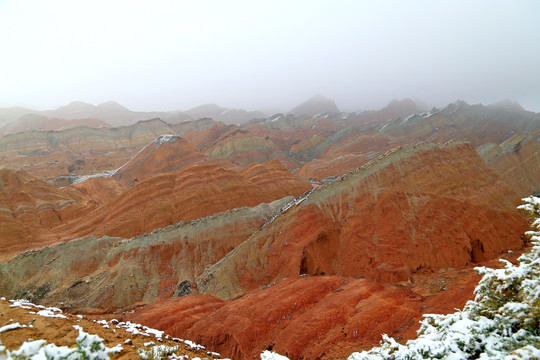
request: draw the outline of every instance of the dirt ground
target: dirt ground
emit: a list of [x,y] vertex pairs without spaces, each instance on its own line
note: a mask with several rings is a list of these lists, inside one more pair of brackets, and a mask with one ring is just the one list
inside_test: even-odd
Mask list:
[[11,351],[18,349],[24,342],[34,340],[43,339],[58,346],[76,347],[76,339],[80,332],[73,326],[78,325],[87,333],[97,335],[104,340],[103,344],[109,348],[120,344],[124,350],[111,356],[112,359],[140,359],[137,349],[149,349],[155,345],[178,346],[176,356],[183,356],[187,355],[189,359],[218,359],[219,354],[211,352],[192,343],[172,338],[164,334],[158,340],[160,334],[137,324],[119,322],[114,320],[108,321],[100,321],[87,318],[80,315],[73,315],[61,313],[59,309],[47,308],[27,303],[10,302],[1,298],[0,303],[0,330],[7,325],[18,323],[25,327],[0,331],[0,343]]

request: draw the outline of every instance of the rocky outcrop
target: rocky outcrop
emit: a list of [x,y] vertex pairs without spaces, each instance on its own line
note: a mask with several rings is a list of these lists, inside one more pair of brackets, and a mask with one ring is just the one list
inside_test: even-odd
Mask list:
[[177,171],[188,165],[203,162],[209,157],[201,153],[192,145],[178,136],[170,135],[161,135],[161,136],[137,153],[135,157],[122,166],[113,176],[125,184],[132,185],[149,177],[157,174]]
[[167,299],[188,294],[195,290],[194,278],[202,272],[205,267],[218,261],[257,229],[291,198],[286,198],[269,204],[261,204],[252,208],[238,208],[185,223],[180,223],[131,239],[104,237],[89,237],[56,246],[22,254],[0,265],[0,294],[12,298],[25,298],[40,303],[52,305],[61,302],[65,308],[88,312],[109,312],[132,307],[143,302],[151,302],[159,298]]
[[459,267],[492,258],[509,249],[519,249],[522,245],[519,235],[528,228],[525,220],[514,210],[519,198],[498,175],[488,168],[469,143],[452,143],[447,145],[422,144],[398,149],[375,161],[369,163],[332,183],[314,190],[309,196],[298,200],[222,260],[205,271],[197,280],[199,291],[229,299],[261,286],[302,274],[314,275],[335,274],[364,277],[386,283],[406,280],[419,270],[435,271],[451,266]]
[[522,197],[526,197],[533,193],[540,192],[540,145],[538,141],[540,138],[540,131],[535,134],[528,135],[522,134],[518,134],[511,137],[499,145],[495,144],[487,144],[480,146],[477,150],[489,167],[499,174],[511,188],[517,192]]
[[278,149],[272,141],[268,139],[253,135],[248,131],[235,127],[223,132],[213,146],[209,148],[206,152],[211,158],[224,158],[229,160],[242,166],[246,166],[254,162],[266,162],[270,160],[275,156]]
[[201,152],[205,152],[217,143],[220,138],[225,133],[229,131],[239,129],[236,125],[227,125],[223,123],[216,123],[210,127],[202,129],[191,129],[183,133],[182,132],[182,137],[197,147]]
[[327,138],[311,151],[311,156],[315,156],[318,158],[303,165],[296,173],[298,176],[320,180],[333,176],[340,176],[351,171],[376,158],[388,150],[397,146],[397,143],[391,139],[378,133],[370,131],[362,131],[356,128],[347,128]]
[[253,163],[240,171],[240,175],[252,182],[276,198],[280,198],[291,195],[297,197],[312,189],[312,187],[310,183],[297,177],[291,173],[277,160],[273,160],[263,165],[257,163]]

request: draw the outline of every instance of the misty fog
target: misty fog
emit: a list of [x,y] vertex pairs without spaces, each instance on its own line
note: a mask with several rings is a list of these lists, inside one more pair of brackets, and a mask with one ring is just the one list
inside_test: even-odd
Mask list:
[[52,109],[76,100],[95,104],[113,100],[137,111],[188,109],[204,103],[216,103],[222,106],[250,110],[285,111],[317,93],[333,99],[342,111],[380,108],[393,99],[410,98],[423,101],[429,106],[441,106],[460,98],[470,103],[490,103],[505,99],[517,101],[528,110],[540,111],[540,20],[540,3],[536,1],[482,1],[466,2],[444,1],[339,1],[158,1],[70,1],[0,0],[0,107],[23,106],[38,109]]

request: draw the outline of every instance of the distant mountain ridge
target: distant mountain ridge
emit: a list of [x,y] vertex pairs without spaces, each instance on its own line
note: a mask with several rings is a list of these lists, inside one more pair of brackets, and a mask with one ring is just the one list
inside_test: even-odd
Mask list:
[[[81,123],[81,120],[85,120],[84,124],[92,127],[105,126],[125,126],[134,124],[139,121],[148,120],[158,118],[173,124],[189,120],[195,120],[203,118],[209,118],[229,124],[240,124],[255,119],[267,118],[266,114],[260,111],[248,111],[241,109],[234,109],[224,108],[214,104],[205,104],[186,111],[159,111],[141,112],[133,111],[114,101],[110,101],[95,105],[79,101],[75,101],[56,109],[40,111],[20,107],[6,108],[0,108],[0,136],[33,129],[58,130],[62,127],[55,124],[60,122],[64,126],[68,125],[70,121],[78,120],[75,124]],[[89,119],[100,122],[95,125]],[[29,119],[39,119],[39,121],[29,121]]]
[[234,109],[224,108],[214,104],[204,104],[188,110],[184,112],[189,115],[194,119],[205,118],[211,118],[216,121],[220,121],[229,124],[237,124],[244,123],[251,120],[259,118],[267,118],[266,114],[260,111],[248,111],[240,109]]
[[[204,104],[184,111],[133,111],[114,101],[109,101],[95,105],[80,101],[74,101],[57,109],[40,111],[22,107],[0,108],[0,136],[33,129],[58,130],[63,127],[78,124],[84,124],[92,127],[105,126],[109,125],[114,127],[132,125],[139,121],[148,120],[158,118],[170,124],[176,124],[186,121],[208,118],[228,124],[240,125],[252,121],[274,118],[265,112],[223,107],[213,103]],[[378,122],[426,112],[426,106],[423,102],[407,99],[393,100],[381,110],[362,111],[363,122]],[[342,112],[333,100],[320,95],[316,95],[284,113],[289,115],[315,117],[324,115],[326,117],[330,114],[355,114]],[[492,109],[510,112],[529,112],[516,102],[509,100],[503,100],[486,106]],[[456,106],[469,105],[465,102],[459,100],[452,104]],[[39,119],[38,122],[28,121],[31,119]],[[66,121],[79,120],[71,124]]]
[[114,126],[124,125],[128,125],[141,120],[147,120],[153,118],[163,118],[167,116],[168,112],[134,112],[115,102],[111,101],[103,103],[98,105],[94,105],[78,101],[76,101],[64,106],[63,106],[55,110],[49,110],[41,112],[44,116],[62,118],[70,120],[86,118],[97,118],[107,122]]
[[300,115],[315,116],[322,113],[336,113],[340,112],[337,106],[333,100],[324,97],[320,95],[317,95],[300,104],[294,108],[287,113],[298,116]]

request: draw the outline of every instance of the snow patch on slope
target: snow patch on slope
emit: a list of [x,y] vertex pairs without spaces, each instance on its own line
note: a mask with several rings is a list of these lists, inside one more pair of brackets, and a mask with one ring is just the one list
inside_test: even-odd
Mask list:
[[272,351],[265,350],[264,352],[260,354],[260,359],[263,360],[289,360],[289,358],[285,356],[279,354],[275,352],[270,352]]

